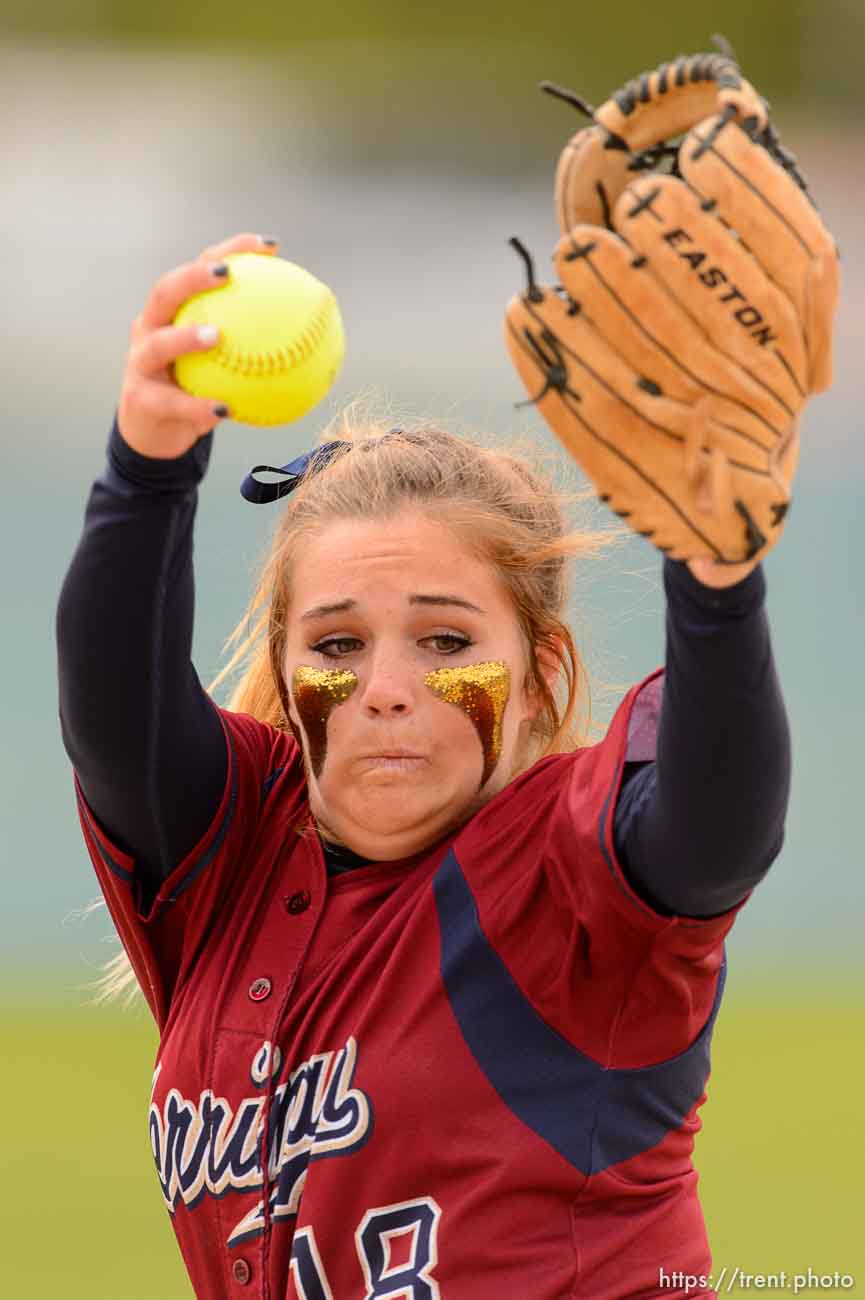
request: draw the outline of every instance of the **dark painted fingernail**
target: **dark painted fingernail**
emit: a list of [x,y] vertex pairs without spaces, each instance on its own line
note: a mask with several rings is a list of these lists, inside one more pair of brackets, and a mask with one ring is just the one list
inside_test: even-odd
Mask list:
[[212,267],[212,275],[222,278],[228,275],[229,269],[228,265],[223,262]]
[[260,236],[260,241],[264,246],[271,247],[275,247],[279,242],[277,238],[271,237],[266,237]]
[[226,418],[229,414],[229,408],[224,404],[221,403],[214,405],[213,409],[214,413],[219,419]]

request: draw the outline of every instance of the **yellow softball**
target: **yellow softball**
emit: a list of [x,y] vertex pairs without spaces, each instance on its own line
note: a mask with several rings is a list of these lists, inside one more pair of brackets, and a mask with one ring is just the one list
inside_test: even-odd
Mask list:
[[176,313],[175,325],[212,324],[220,330],[219,342],[210,350],[181,356],[174,364],[177,384],[193,395],[225,402],[235,420],[257,426],[275,425],[300,418],[322,399],[333,384],[344,358],[344,332],[338,304],[332,291],[304,268],[273,255],[245,252],[225,256],[230,272],[226,283],[190,297]]

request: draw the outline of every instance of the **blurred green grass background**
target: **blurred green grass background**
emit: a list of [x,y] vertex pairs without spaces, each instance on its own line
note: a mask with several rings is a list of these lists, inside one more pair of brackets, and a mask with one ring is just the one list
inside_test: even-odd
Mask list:
[[610,90],[622,80],[679,53],[707,49],[712,32],[722,31],[746,66],[746,74],[771,99],[800,99],[810,106],[861,106],[865,92],[861,71],[861,44],[865,28],[865,10],[860,0],[828,0],[820,6],[806,0],[668,0],[647,6],[642,0],[620,0],[613,12],[601,6],[565,6],[558,0],[534,0],[530,7],[515,0],[438,0],[435,5],[407,4],[402,0],[357,0],[340,6],[275,5],[266,0],[246,0],[241,13],[233,0],[211,0],[205,5],[158,0],[146,4],[100,0],[44,0],[38,7],[8,6],[0,18],[0,36],[58,38],[68,44],[91,43],[162,49],[258,51],[347,47],[355,51],[351,64],[330,88],[339,98],[341,86],[353,90],[359,110],[376,95],[357,55],[359,49],[384,49],[392,66],[392,87],[406,82],[400,56],[410,47],[471,48],[476,71],[481,75],[497,67],[496,89],[502,103],[531,50],[545,50],[545,57],[590,68],[595,85]]
[[[158,1187],[147,1137],[146,1115],[156,1035],[145,1007],[97,1009],[70,1000],[63,1008],[35,999],[28,1005],[0,1006],[0,1032],[5,1043],[15,1043],[16,1100],[3,1108],[10,1119],[4,1139],[5,1183],[16,1190],[3,1209],[3,1237],[10,1246],[4,1265],[3,1295],[63,1296],[65,1300],[190,1300],[191,1292]],[[853,1152],[860,1128],[865,1045],[850,1029],[862,1007],[852,988],[846,996],[834,985],[773,990],[728,989],[713,1036],[713,1068],[696,1148],[702,1200],[716,1271],[725,1266],[752,1273],[848,1273],[857,1278],[856,1295],[865,1287],[861,1167]]]

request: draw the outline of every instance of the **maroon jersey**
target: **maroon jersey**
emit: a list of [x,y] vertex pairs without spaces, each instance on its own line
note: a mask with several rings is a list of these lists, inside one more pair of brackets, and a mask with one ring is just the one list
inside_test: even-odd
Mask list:
[[151,1142],[162,1192],[197,1296],[207,1300],[384,1300],[563,1300],[686,1295],[659,1278],[710,1273],[710,1258],[691,1156],[709,1069],[709,1042],[723,987],[724,941],[737,909],[707,920],[659,916],[631,890],[616,859],[611,828],[625,755],[650,757],[662,669],[627,692],[601,744],[540,760],[458,828],[416,857],[361,867],[329,879],[310,813],[300,752],[291,736],[245,715],[220,710],[231,754],[222,804],[206,834],[143,909],[134,861],[102,832],[76,783],[84,837],[115,922],[161,1032],[149,1114]]

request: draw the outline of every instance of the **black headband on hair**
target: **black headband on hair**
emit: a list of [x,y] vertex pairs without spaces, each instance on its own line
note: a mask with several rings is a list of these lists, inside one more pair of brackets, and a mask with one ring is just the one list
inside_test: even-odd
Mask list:
[[[239,490],[244,499],[254,504],[266,504],[271,503],[291,493],[299,484],[308,471],[314,473],[322,469],[334,459],[342,448],[349,448],[354,444],[344,440],[326,442],[305,453],[282,467],[274,467],[267,465],[257,465],[246,475]],[[263,483],[253,477],[261,471],[289,475],[284,481]],[[384,437],[402,433],[401,429],[393,428]]]
[[[256,465],[245,477],[240,488],[241,495],[248,501],[254,504],[266,504],[277,500],[293,491],[298,485],[309,467],[310,461],[315,460],[315,468],[320,469],[332,460],[340,448],[352,445],[343,441],[333,441],[319,446],[281,467],[275,467],[267,465]],[[289,477],[279,482],[260,482],[254,476],[261,471],[285,474]]]

